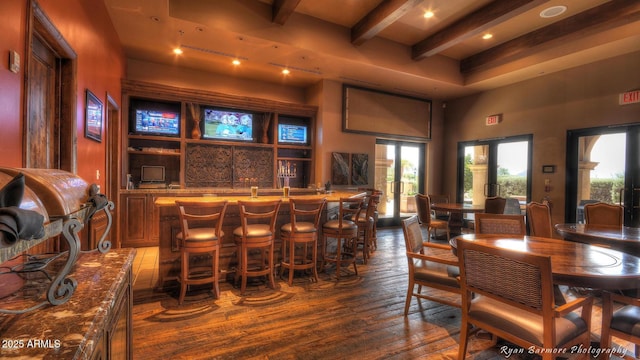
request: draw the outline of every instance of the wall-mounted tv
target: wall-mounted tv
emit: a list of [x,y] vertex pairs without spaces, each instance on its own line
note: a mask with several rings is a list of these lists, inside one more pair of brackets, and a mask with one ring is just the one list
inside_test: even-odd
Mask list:
[[282,123],[278,125],[278,142],[284,144],[308,144],[308,127],[304,125],[288,124],[282,124]]
[[135,134],[142,135],[180,136],[180,114],[179,112],[139,108],[135,110],[135,119],[134,130]]
[[204,125],[203,138],[210,139],[248,141],[254,141],[252,133],[253,123],[253,114],[249,112],[243,112],[234,110],[222,109],[204,108]]

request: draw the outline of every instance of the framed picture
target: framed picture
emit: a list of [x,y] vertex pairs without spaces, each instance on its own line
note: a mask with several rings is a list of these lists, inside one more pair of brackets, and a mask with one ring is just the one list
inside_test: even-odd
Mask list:
[[542,172],[545,173],[555,173],[556,166],[554,165],[543,165],[542,168]]
[[102,138],[103,109],[103,104],[91,91],[87,89],[86,92],[85,117],[85,137],[96,141],[101,142]]
[[351,154],[351,185],[368,185],[368,154]]
[[333,152],[332,155],[331,181],[332,185],[348,185],[349,183],[350,172],[349,159],[349,153],[343,153]]

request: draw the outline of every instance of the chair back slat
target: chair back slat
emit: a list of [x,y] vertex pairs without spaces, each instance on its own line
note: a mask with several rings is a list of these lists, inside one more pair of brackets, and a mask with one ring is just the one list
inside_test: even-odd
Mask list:
[[523,215],[490,214],[484,213],[475,214],[475,234],[496,234],[519,235],[526,236],[526,227],[524,217]]
[[550,206],[546,203],[531,202],[526,206],[527,220],[531,236],[544,237],[551,238],[553,235],[553,229],[551,219]]

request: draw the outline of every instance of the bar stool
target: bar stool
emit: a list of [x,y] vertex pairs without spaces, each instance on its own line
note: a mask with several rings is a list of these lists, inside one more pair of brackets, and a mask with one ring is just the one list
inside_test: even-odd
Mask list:
[[377,211],[377,206],[379,202],[380,196],[375,194],[371,194],[366,197],[366,209],[361,210],[356,221],[358,228],[358,234],[356,247],[362,246],[363,262],[366,265],[372,251],[377,245],[377,240],[374,240],[376,219],[375,214]]
[[[320,218],[327,199],[299,199],[289,198],[290,215],[291,219],[290,223],[282,225],[280,231],[282,243],[282,258],[280,272],[280,276],[283,277],[285,269],[289,271],[288,284],[292,285],[295,270],[306,270],[311,269],[315,281],[318,282],[317,265],[317,244]],[[300,249],[296,256],[296,248]]]
[[[214,296],[219,298],[219,256],[220,242],[223,236],[222,226],[228,202],[224,201],[205,202],[185,201],[176,201],[180,222],[181,230],[175,237],[180,242],[181,262],[181,272],[178,280],[181,285],[179,304],[183,303],[188,285],[194,285],[212,283]],[[202,254],[209,254],[211,258],[211,265],[202,265]],[[199,255],[198,259],[191,259],[191,255]]]
[[[281,204],[281,200],[273,201],[238,201],[240,213],[241,226],[237,227],[233,232],[238,254],[238,267],[235,276],[236,283],[241,276],[241,296],[245,293],[247,277],[251,277],[267,275],[269,283],[272,289],[275,289],[274,272],[274,251],[275,225],[279,208]],[[253,261],[249,264],[249,253],[253,250],[259,250],[260,254],[260,259]]]
[[[355,258],[358,230],[358,224],[351,219],[358,219],[364,200],[363,196],[356,198],[340,198],[339,203],[339,212],[338,219],[334,220],[330,220],[323,224],[322,261],[323,270],[327,262],[336,264],[336,279],[340,280],[340,268],[345,265],[353,264],[355,273],[357,276],[357,268]],[[336,239],[335,243],[336,247],[335,253],[328,253],[327,249],[329,245],[328,238]]]

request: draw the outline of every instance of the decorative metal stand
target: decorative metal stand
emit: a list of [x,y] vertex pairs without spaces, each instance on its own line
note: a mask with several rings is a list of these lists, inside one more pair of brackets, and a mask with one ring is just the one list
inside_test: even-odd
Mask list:
[[[104,210],[107,217],[107,227],[96,248],[85,252],[96,252],[107,253],[111,248],[111,242],[105,239],[110,231],[112,220],[111,212],[114,208],[113,202],[108,201],[104,207],[97,209],[90,203],[73,213],[57,219],[52,219],[49,224],[45,225],[45,236],[41,239],[29,240],[36,244],[54,236],[62,234],[67,243],[69,250],[61,253],[40,255],[36,256],[28,255],[25,262],[11,269],[8,273],[22,274],[34,272],[42,272],[51,282],[47,291],[46,300],[39,302],[35,298],[32,306],[22,309],[15,310],[11,309],[0,309],[0,313],[11,314],[23,314],[40,308],[49,304],[56,306],[66,303],[71,297],[77,287],[77,281],[69,276],[81,252],[81,245],[78,233],[97,211]],[[62,268],[52,280],[46,270],[49,265],[66,253],[67,259]]]
[[[297,169],[295,164],[292,164],[288,161],[279,160],[278,163],[278,178],[282,180],[282,188],[289,187],[290,179],[297,177]],[[280,185],[280,182],[277,183]]]

